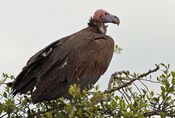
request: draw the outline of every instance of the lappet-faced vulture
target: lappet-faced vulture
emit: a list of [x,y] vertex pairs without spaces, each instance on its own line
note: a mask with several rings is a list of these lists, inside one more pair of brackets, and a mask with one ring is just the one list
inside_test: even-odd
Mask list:
[[90,20],[87,27],[84,29],[71,35],[58,40],[52,43],[38,52],[29,59],[26,65],[23,69],[21,73],[19,73],[12,86],[14,96],[18,93],[24,94],[31,90],[32,98],[32,102],[34,103],[51,100],[61,97],[70,98],[68,91],[71,84],[77,84],[82,90],[90,84],[95,84],[100,77],[107,69],[111,60],[113,53],[114,46],[114,42],[112,38],[106,34],[107,28],[106,23],[110,23],[119,24],[119,18],[111,14],[104,10],[100,9],[95,12],[94,16]]

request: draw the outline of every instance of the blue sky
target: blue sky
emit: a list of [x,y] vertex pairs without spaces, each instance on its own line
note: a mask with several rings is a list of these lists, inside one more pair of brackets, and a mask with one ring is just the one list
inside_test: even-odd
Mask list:
[[136,72],[143,72],[154,67],[154,64],[162,63],[169,63],[175,67],[175,53],[174,55],[175,47],[175,0],[95,0],[89,0],[85,1],[81,0],[67,0],[61,1],[55,0],[49,1],[37,0],[24,1],[26,0],[17,0],[13,1],[7,0],[3,1],[1,0],[0,5],[0,73],[5,72],[16,76],[21,70],[31,56],[38,51],[52,42],[58,39],[78,31],[86,27],[89,19],[97,9],[104,9],[120,18],[121,22],[119,28],[114,25],[109,25],[107,34],[111,36],[119,46],[123,48],[122,54],[117,55],[115,54],[108,70],[98,82],[103,89],[107,87],[106,86],[111,74],[116,71],[125,70],[130,70]]

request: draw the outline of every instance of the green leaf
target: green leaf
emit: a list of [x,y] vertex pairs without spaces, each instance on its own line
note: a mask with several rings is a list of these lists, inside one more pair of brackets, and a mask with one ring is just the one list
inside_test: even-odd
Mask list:
[[112,98],[110,105],[111,109],[115,109],[117,105],[116,101],[113,99]]
[[77,115],[78,113],[79,117],[82,117],[83,114],[82,109],[78,109]]
[[164,112],[160,112],[160,114],[161,118],[165,118],[165,113]]
[[159,98],[155,97],[153,99],[157,104],[159,102]]
[[80,94],[80,89],[78,85],[76,84],[74,84],[70,86],[69,90],[69,94],[73,96],[74,98],[79,96]]
[[160,86],[161,89],[164,93],[165,91],[165,90],[164,86]]
[[120,106],[121,109],[125,109],[125,104],[124,100],[120,100],[119,102]]
[[175,77],[173,77],[171,82],[174,86],[175,84]]
[[170,84],[168,80],[167,79],[163,79],[162,82],[163,85],[164,83],[166,90],[169,90]]
[[166,98],[166,102],[167,101],[171,100],[171,96],[167,96]]
[[169,67],[167,68],[170,68],[170,64],[166,65]]
[[165,92],[163,90],[161,93],[162,99],[165,99]]
[[7,93],[5,91],[3,94],[3,97],[7,98]]
[[160,65],[165,67],[167,66],[163,63],[160,63]]
[[150,94],[152,96],[154,96],[154,92],[152,90]]
[[174,78],[175,76],[175,72],[173,71],[172,70],[171,74]]
[[9,100],[6,100],[6,103],[8,110],[12,112],[15,108],[14,101],[10,100],[12,99],[7,99]]

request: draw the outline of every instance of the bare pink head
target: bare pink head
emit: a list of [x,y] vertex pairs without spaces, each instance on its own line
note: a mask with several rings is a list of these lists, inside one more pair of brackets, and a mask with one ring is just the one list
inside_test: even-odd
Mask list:
[[105,14],[110,14],[108,12],[102,9],[97,10],[94,14],[93,19],[93,20],[97,22],[99,22],[101,17],[107,15]]
[[113,15],[112,15],[105,10],[101,9],[98,9],[94,14],[93,18],[92,18],[95,22],[104,23],[111,23],[118,24],[119,26],[120,22],[120,21],[118,17]]

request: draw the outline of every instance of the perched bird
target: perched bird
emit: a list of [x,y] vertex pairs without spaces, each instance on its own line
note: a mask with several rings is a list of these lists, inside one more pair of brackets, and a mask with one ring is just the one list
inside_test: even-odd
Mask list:
[[29,91],[31,91],[32,101],[34,103],[56,99],[59,97],[71,98],[70,97],[68,90],[71,84],[77,84],[81,90],[85,88],[90,84],[95,84],[100,77],[107,69],[111,60],[113,53],[114,45],[114,41],[110,36],[106,35],[107,27],[106,23],[110,23],[119,24],[120,23],[119,18],[111,14],[104,10],[98,9],[94,14],[89,21],[88,26],[80,31],[66,37],[60,39],[52,43],[38,52],[29,59],[26,65],[16,78],[12,86],[13,95],[19,94],[25,94]]

